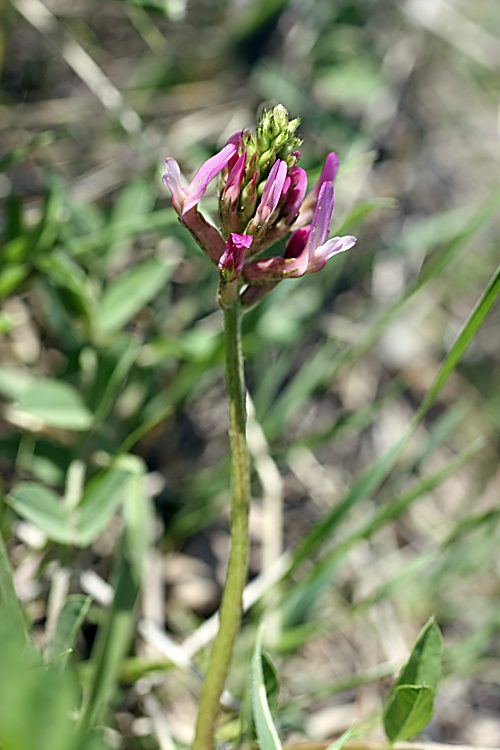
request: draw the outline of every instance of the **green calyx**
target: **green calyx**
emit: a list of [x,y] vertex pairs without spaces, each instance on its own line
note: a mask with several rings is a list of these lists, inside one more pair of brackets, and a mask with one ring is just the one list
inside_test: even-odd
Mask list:
[[266,180],[273,165],[279,159],[286,161],[289,170],[296,164],[298,157],[296,153],[303,141],[294,135],[300,124],[300,117],[289,122],[288,113],[285,107],[280,104],[270,110],[264,109],[257,127],[256,137],[248,129],[242,132],[242,149],[247,149],[247,169],[245,175],[245,182],[249,182],[257,170],[258,175],[257,182],[259,186]]

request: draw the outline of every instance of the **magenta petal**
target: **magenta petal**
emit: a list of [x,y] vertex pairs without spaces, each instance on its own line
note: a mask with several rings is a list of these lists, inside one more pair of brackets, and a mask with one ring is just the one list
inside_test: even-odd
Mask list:
[[281,197],[283,188],[287,174],[287,166],[285,161],[277,160],[273,166],[267,179],[259,206],[252,224],[254,225],[256,230],[261,230],[267,226],[269,219],[277,207]]
[[316,206],[306,247],[308,260],[307,267],[311,264],[316,252],[316,248],[324,244],[328,235],[329,229],[334,203],[334,194],[333,183],[327,182],[322,185]]
[[287,194],[291,186],[292,181],[290,176],[288,175],[287,175],[284,182],[281,195],[280,200]]
[[284,255],[286,259],[298,258],[304,249],[310,232],[310,225],[308,226],[297,229],[290,237],[287,243]]
[[335,152],[331,152],[326,159],[324,166],[317,184],[314,189],[314,192],[317,196],[322,186],[325,182],[334,182],[339,168],[339,159]]
[[288,217],[287,223],[291,224],[298,214],[304,198],[307,188],[307,174],[304,169],[294,166],[290,171],[291,185],[289,189],[283,206],[281,210],[281,215]]
[[244,264],[246,251],[250,246],[253,240],[253,236],[241,235],[231,233],[227,241],[225,250],[220,259],[218,266],[225,281],[233,281],[238,278],[242,270]]
[[317,249],[314,257],[307,270],[307,273],[312,273],[321,270],[329,259],[335,255],[348,250],[357,242],[356,238],[352,236],[345,236],[332,238],[323,245]]
[[237,201],[239,194],[245,170],[247,153],[246,148],[242,155],[238,158],[227,179],[223,195],[222,200],[230,199],[232,206]]
[[232,145],[238,146],[239,143],[242,137],[242,131],[238,131],[229,138],[227,146],[229,144],[234,144]]
[[212,179],[221,172],[236,152],[236,146],[232,143],[226,145],[220,152],[209,159],[201,166],[191,182],[187,190],[188,196],[184,204],[182,212],[184,214],[199,203]]
[[179,166],[175,160],[169,157],[166,160],[167,173],[163,175],[163,182],[169,189],[172,195],[172,204],[177,213],[181,214],[187,195],[185,188],[182,187],[182,180]]
[[310,223],[313,210],[322,187],[327,182],[333,182],[337,174],[339,166],[339,160],[336,154],[332,152],[327,158],[319,179],[316,185],[309,193],[303,202],[297,221],[298,226]]

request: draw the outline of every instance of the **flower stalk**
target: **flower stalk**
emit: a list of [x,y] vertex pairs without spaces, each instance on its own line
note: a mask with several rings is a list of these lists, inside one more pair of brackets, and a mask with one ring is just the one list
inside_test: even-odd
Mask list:
[[[301,141],[295,134],[301,119],[289,120],[287,110],[279,104],[271,110],[264,110],[255,135],[247,129],[233,135],[219,153],[207,160],[186,187],[179,166],[170,156],[166,161],[167,171],[162,180],[172,195],[172,204],[182,223],[218,269],[220,278],[217,299],[224,313],[227,386],[230,434],[232,503],[231,518],[231,549],[227,576],[220,609],[220,625],[212,650],[200,702],[193,750],[212,750],[215,726],[222,692],[242,614],[242,597],[247,578],[249,551],[248,519],[250,494],[249,465],[246,438],[245,390],[241,345],[241,315],[258,303],[282,280],[320,271],[330,258],[351,248],[357,240],[350,236],[329,238],[329,227],[334,205],[334,183],[340,161],[334,152],[328,155],[317,185],[307,194],[307,174],[298,165]],[[207,221],[198,209],[209,183],[219,175],[219,213],[217,226]],[[258,257],[278,242],[287,239],[284,256]]]
[[241,623],[243,591],[247,580],[249,552],[249,529],[248,525],[250,492],[249,463],[246,436],[246,412],[244,375],[241,342],[241,308],[236,302],[224,312],[227,391],[229,411],[232,504],[231,513],[231,548],[227,575],[221,604],[219,629],[213,646],[200,700],[193,750],[212,750],[215,725],[221,696],[233,649],[233,645]]

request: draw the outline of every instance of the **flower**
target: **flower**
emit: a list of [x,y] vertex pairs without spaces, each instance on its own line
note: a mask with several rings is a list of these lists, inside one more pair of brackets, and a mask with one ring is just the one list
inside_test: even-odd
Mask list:
[[243,269],[243,278],[251,284],[265,283],[271,281],[279,281],[287,277],[299,277],[307,273],[317,272],[324,267],[328,259],[339,253],[349,249],[355,244],[356,238],[351,236],[337,237],[327,240],[334,203],[334,195],[333,182],[325,181],[321,187],[312,222],[310,225],[298,228],[291,236],[286,247],[284,258],[274,257],[248,263]]
[[206,252],[213,262],[217,264],[224,251],[224,242],[216,228],[208,222],[198,211],[198,203],[204,195],[209,184],[221,171],[236,152],[236,146],[229,142],[220,152],[206,161],[198,171],[187,188],[183,187],[179,165],[172,157],[166,159],[167,172],[163,175],[163,183],[170,189],[172,206],[179,215],[182,223],[191,233],[202,249]]
[[226,248],[220,260],[218,265],[222,279],[227,282],[235,281],[239,277],[245,261],[245,255],[246,251],[251,245],[253,239],[251,236],[239,235],[232,232],[226,244]]
[[[334,204],[334,182],[339,166],[338,156],[332,152],[328,156],[318,182],[306,197],[307,173],[298,166],[300,140],[294,134],[301,120],[289,121],[286,109],[279,105],[272,110],[264,110],[255,136],[246,129],[232,136],[222,150],[203,164],[187,188],[183,186],[179,165],[171,158],[167,158],[167,171],[162,180],[171,191],[173,206],[185,226],[219,269],[220,279],[218,299],[223,308],[230,306],[239,298],[244,306],[253,306],[283,279],[316,272],[322,269],[330,258],[352,247],[357,239],[351,236],[327,238]],[[209,183],[219,174],[219,211],[220,231],[205,219],[197,209]],[[254,258],[288,236],[284,257]]]
[[217,299],[224,310],[236,301],[238,293],[238,286],[237,281],[245,262],[245,255],[253,240],[252,236],[248,235],[239,235],[232,232],[227,241],[225,250],[219,261],[220,282]]

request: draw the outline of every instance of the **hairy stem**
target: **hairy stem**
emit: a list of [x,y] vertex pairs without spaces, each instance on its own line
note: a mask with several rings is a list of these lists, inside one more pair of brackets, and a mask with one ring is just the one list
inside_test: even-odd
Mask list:
[[246,418],[244,377],[241,344],[241,315],[238,302],[224,312],[227,390],[229,409],[232,505],[231,518],[231,548],[227,575],[220,610],[220,625],[212,650],[200,701],[194,745],[192,750],[212,750],[215,723],[219,709],[219,702],[230,663],[234,642],[240,625],[242,613],[242,596],[248,573],[249,543],[248,523],[250,488],[248,455],[246,439]]

